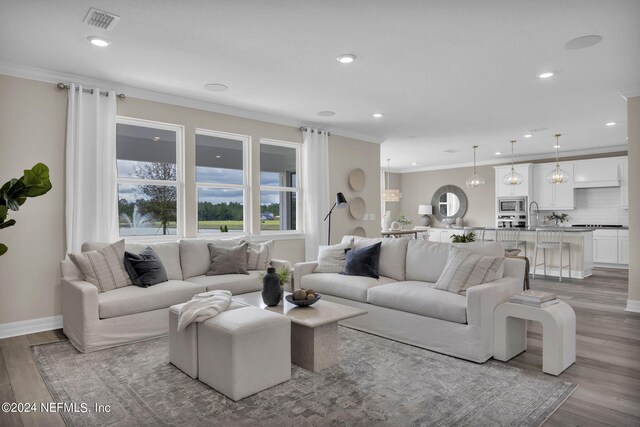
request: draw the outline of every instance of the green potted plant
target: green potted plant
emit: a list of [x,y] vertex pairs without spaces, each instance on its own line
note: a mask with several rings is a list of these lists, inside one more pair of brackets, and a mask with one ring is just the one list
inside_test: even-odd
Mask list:
[[565,213],[559,214],[552,212],[553,213],[547,216],[546,215],[546,219],[550,221],[555,221],[555,226],[559,226],[559,223],[563,223],[568,220],[569,216]]
[[475,236],[474,232],[464,233],[464,231],[462,235],[454,234],[451,237],[452,243],[463,243],[474,242],[475,240]]
[[[0,229],[11,227],[16,223],[16,219],[11,219],[7,220],[9,210],[18,211],[28,198],[41,196],[47,193],[52,187],[49,177],[49,170],[47,166],[42,163],[38,163],[33,168],[25,170],[22,177],[12,179],[4,184],[0,189]],[[0,256],[6,253],[9,248],[0,242]]]

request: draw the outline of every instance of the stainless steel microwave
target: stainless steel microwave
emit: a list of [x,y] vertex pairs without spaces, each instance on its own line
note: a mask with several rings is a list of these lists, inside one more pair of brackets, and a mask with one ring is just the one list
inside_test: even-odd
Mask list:
[[526,197],[519,197],[515,198],[498,198],[498,211],[499,215],[512,214],[525,214],[527,209],[526,204]]

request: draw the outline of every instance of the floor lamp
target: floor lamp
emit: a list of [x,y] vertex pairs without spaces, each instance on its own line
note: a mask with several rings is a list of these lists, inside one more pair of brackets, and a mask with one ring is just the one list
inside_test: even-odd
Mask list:
[[343,193],[339,192],[336,196],[336,201],[330,210],[325,217],[324,220],[325,221],[329,220],[328,227],[328,239],[327,244],[330,245],[331,243],[330,237],[331,231],[331,216],[333,211],[336,206],[340,208],[346,207],[348,203]]

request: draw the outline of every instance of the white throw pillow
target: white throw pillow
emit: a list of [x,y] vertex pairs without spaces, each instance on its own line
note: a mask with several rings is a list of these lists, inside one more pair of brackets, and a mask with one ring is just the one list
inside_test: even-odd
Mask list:
[[345,264],[346,257],[345,250],[353,248],[353,238],[349,241],[338,244],[329,246],[320,246],[318,256],[318,264],[313,272],[320,273],[338,273],[342,272]]
[[258,243],[248,242],[247,251],[247,270],[266,270],[270,265],[275,244],[276,243],[272,240],[262,243]]
[[502,278],[504,270],[504,257],[484,256],[458,247],[452,246],[450,249],[448,261],[434,288],[460,294],[465,293],[468,288]]
[[132,285],[132,281],[124,266],[125,239],[106,246],[98,250],[93,250],[87,251],[77,254],[69,254],[70,258],[83,275],[84,280],[88,281],[98,288],[99,292],[103,292]]

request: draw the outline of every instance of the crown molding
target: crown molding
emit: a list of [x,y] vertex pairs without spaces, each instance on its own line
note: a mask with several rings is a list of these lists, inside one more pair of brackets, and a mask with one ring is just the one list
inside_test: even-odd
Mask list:
[[126,84],[92,78],[87,76],[59,72],[16,64],[0,61],[0,74],[51,83],[70,82],[112,90],[124,94],[128,97],[140,99],[223,114],[297,128],[302,127],[309,127],[320,128],[336,135],[378,144],[385,142],[383,138],[333,127],[323,124],[299,120],[215,103],[198,99],[185,97],[165,92],[160,92],[126,85]]
[[627,100],[632,97],[636,97],[640,96],[640,86],[634,86],[622,89],[618,91],[621,96],[626,100]]
[[[624,152],[628,150],[628,145],[617,145],[615,146],[601,147],[589,149],[567,151],[563,152],[559,160],[564,160],[571,157],[599,154],[604,154]],[[398,169],[388,169],[392,173],[408,173],[449,169],[464,168],[473,166],[473,162],[461,162],[441,165]],[[537,160],[544,160],[555,161],[555,155],[550,153],[543,153],[534,155],[518,156],[514,158],[514,163],[522,163]],[[503,165],[512,163],[510,158],[502,157],[504,158],[480,161],[475,164],[479,166]]]

